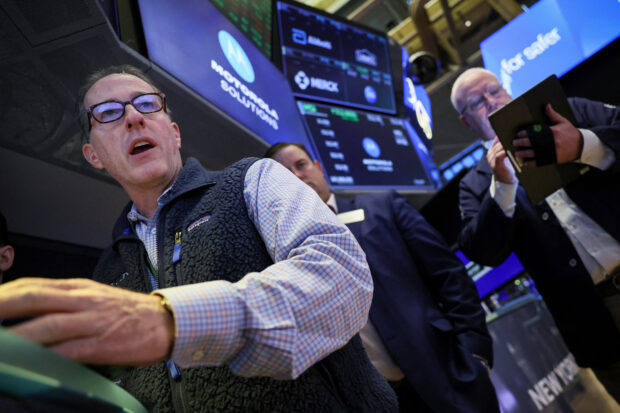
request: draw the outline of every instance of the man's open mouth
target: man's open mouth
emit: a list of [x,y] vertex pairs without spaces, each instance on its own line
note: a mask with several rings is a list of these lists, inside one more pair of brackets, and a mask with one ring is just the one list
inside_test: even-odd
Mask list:
[[146,141],[138,141],[134,146],[131,152],[131,155],[135,155],[146,151],[154,147],[153,145]]

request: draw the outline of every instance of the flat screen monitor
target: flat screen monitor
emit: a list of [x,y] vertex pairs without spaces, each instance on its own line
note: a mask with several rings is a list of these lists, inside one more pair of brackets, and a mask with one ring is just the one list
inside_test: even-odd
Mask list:
[[287,139],[304,142],[305,132],[291,89],[285,77],[257,47],[210,2],[201,0],[140,0],[139,4],[148,52],[149,59],[154,62],[231,117],[268,143],[280,142],[285,135]]
[[505,89],[515,98],[519,95],[552,74],[561,76],[620,36],[620,2],[616,0],[598,0],[594,2],[567,0],[540,0],[482,42],[480,47],[485,67],[497,75]]
[[439,166],[439,171],[443,182],[447,183],[459,174],[464,169],[470,169],[484,156],[485,150],[481,141],[476,141]]
[[278,34],[283,72],[288,79],[294,94],[298,97],[351,106],[358,108],[392,114],[396,114],[393,81],[386,35],[375,31],[350,24],[315,10],[282,1],[276,1],[276,15],[279,29]]
[[495,267],[490,267],[481,265],[470,260],[464,255],[462,251],[458,250],[454,253],[464,264],[469,275],[475,282],[480,298],[483,298],[496,290],[506,283],[524,272],[524,267],[513,252],[503,263]]
[[425,147],[411,126],[405,119],[391,116],[300,100],[297,104],[314,147],[314,151],[322,165],[330,186],[334,190],[357,192],[361,190],[395,189],[408,192],[435,190],[425,165],[432,162],[425,151]]
[[224,15],[252,41],[260,51],[261,50],[270,60],[272,55],[272,46],[271,42],[272,38],[272,5],[271,0],[210,0],[220,11]]

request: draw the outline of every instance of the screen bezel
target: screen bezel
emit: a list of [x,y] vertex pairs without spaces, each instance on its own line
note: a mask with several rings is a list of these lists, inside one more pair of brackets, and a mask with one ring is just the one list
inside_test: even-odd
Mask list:
[[[336,108],[341,108],[354,111],[359,114],[366,114],[377,115],[402,120],[405,124],[409,124],[409,128],[405,127],[412,146],[416,153],[422,169],[425,175],[428,185],[395,185],[391,184],[381,185],[355,185],[349,186],[335,185],[331,183],[327,174],[323,171],[327,182],[331,191],[337,194],[352,194],[371,193],[388,190],[395,190],[400,193],[405,194],[417,194],[436,193],[436,188],[433,183],[433,180],[425,163],[411,136],[412,131],[416,134],[415,130],[406,117],[402,117],[345,106],[324,102],[319,102],[308,99],[300,99],[296,98],[296,102],[306,102]],[[317,160],[324,166],[324,162],[316,143],[315,139],[304,115],[300,113],[303,125],[305,129],[308,141],[311,147],[311,151]]]

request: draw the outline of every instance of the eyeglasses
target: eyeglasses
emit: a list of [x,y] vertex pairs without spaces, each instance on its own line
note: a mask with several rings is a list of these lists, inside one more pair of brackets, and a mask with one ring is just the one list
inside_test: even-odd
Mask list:
[[465,111],[476,112],[484,106],[489,96],[495,99],[501,96],[505,91],[502,86],[497,84],[492,85],[488,86],[486,91],[481,94],[471,97],[466,103],[464,107],[460,113],[462,115]]
[[135,96],[132,100],[123,102],[111,100],[99,103],[89,107],[87,111],[89,130],[93,127],[90,121],[91,117],[100,123],[109,123],[117,120],[123,117],[125,113],[125,108],[127,104],[131,104],[138,112],[145,114],[157,112],[162,110],[166,111],[166,96],[162,93],[149,93]]

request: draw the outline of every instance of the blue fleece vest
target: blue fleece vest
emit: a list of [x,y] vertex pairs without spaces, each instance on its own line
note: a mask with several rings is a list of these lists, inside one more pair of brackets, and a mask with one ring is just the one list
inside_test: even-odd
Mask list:
[[[235,375],[226,367],[194,367],[181,370],[181,380],[172,381],[165,364],[117,371],[115,379],[121,379],[121,385],[152,411],[163,412],[376,412],[397,410],[395,397],[390,387],[369,362],[357,334],[347,345],[314,365],[295,380],[279,380],[263,377],[248,378]],[[261,271],[272,263],[259,234],[248,216],[243,193],[245,173],[256,159],[244,159],[222,171],[206,172],[195,159],[190,158],[171,189],[171,198],[160,210],[158,222],[159,285],[168,287],[221,279],[236,282],[249,272]],[[149,290],[148,272],[145,263],[146,252],[142,243],[127,229],[126,210],[122,214],[115,228],[115,243],[104,252],[95,272],[95,279],[132,290],[145,292]],[[179,256],[175,257],[175,236],[181,233],[182,247]]]

